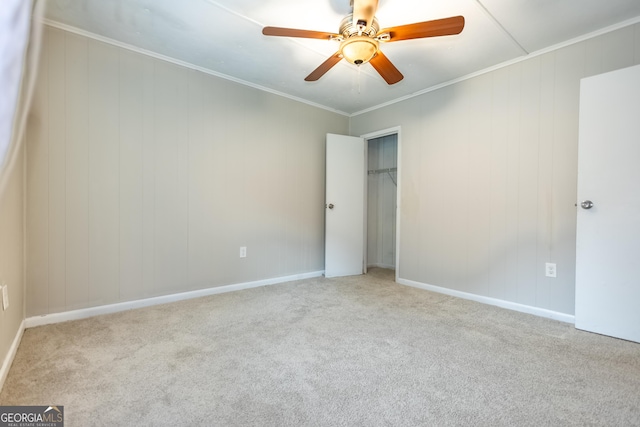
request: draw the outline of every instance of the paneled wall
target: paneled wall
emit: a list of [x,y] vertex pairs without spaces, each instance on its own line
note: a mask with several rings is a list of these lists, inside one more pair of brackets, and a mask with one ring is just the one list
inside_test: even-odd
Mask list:
[[397,135],[395,134],[368,140],[368,168],[369,172],[367,183],[367,262],[368,266],[395,269],[396,227],[396,216],[397,172],[378,172],[382,170],[397,167]]
[[[8,178],[4,190],[0,195],[0,281],[8,287],[9,301],[9,308],[5,311],[0,306],[0,366],[6,362],[13,342],[20,330],[24,316],[24,198],[24,161],[23,150],[21,149],[11,172]],[[7,375],[9,366],[4,370],[0,370],[1,374]],[[0,378],[0,387],[1,389],[4,378]]]
[[[581,78],[640,63],[640,25],[634,25],[562,48],[390,106],[352,117],[350,130],[354,136],[396,126],[402,127],[400,260],[399,277],[404,279],[569,314],[574,314],[576,210],[579,86]],[[557,278],[547,278],[544,274],[544,262],[557,262]]]
[[[319,271],[324,269],[324,149],[326,132],[347,134],[349,118],[64,31],[46,27],[39,77],[28,128],[27,155],[27,317],[217,286]],[[239,259],[239,246],[247,246],[247,258]]]

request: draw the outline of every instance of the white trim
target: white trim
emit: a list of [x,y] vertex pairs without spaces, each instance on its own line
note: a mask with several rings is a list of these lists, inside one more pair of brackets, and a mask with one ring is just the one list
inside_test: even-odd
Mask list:
[[405,279],[399,279],[396,281],[400,284],[430,291],[460,298],[478,302],[503,308],[529,314],[573,324],[575,323],[575,316],[550,310],[498,299],[464,292],[436,286],[413,281]]
[[[395,270],[395,277],[396,283],[399,279],[400,253],[401,202],[401,184],[402,168],[401,161],[402,157],[401,130],[401,125],[368,133],[360,136],[367,142],[368,140],[395,134],[397,135],[397,161],[396,165],[398,173],[396,179],[396,236],[395,259],[395,266],[383,267],[384,268],[391,268]],[[369,144],[365,144],[366,147]]]
[[323,276],[324,271],[317,271],[308,273],[261,280],[204,289],[143,299],[88,308],[27,318],[24,323],[24,328],[30,328],[50,324],[59,323],[72,320],[77,320],[95,316],[120,312],[129,310],[174,302],[196,298],[246,289],[311,278]]
[[396,237],[395,270],[395,280],[397,281],[400,277],[401,238],[402,199],[402,170],[403,172],[402,157],[403,149],[401,133],[401,127],[397,126],[397,163],[396,165],[398,173],[396,175]]
[[374,264],[369,264],[368,263],[367,268],[379,268],[395,270],[395,265],[386,264],[378,263],[372,263]]
[[606,34],[635,24],[640,23],[640,16],[622,22],[558,44],[524,55],[478,71],[427,88],[384,103],[379,104],[350,114],[349,117],[353,117],[383,108],[427,93],[483,75],[506,67],[544,54]]
[[394,134],[399,134],[400,132],[401,127],[400,126],[397,126],[393,127],[368,133],[360,136],[361,137],[367,140],[369,139],[373,139],[382,137]]
[[16,354],[24,332],[25,328],[25,322],[24,319],[21,323],[7,355],[6,355],[4,360],[0,369],[0,391],[2,391],[4,384]]
[[332,112],[348,117],[350,116],[348,113],[301,98],[281,92],[253,83],[221,73],[184,61],[173,58],[144,49],[106,37],[95,34],[75,27],[50,20],[45,18],[40,21],[45,25],[94,40],[115,46],[157,59],[220,78],[289,99]]
[[363,168],[364,175],[363,180],[363,229],[363,270],[364,274],[367,274],[369,266],[368,259],[368,188],[368,161],[369,157],[368,150],[368,142],[369,141],[362,137],[364,151]]

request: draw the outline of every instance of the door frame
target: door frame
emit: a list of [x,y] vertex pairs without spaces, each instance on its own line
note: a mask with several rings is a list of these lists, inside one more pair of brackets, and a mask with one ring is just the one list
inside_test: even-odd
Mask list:
[[[397,185],[396,194],[396,226],[395,259],[395,281],[399,281],[400,251],[400,246],[401,206],[401,161],[402,157],[401,130],[401,126],[397,126],[359,135],[365,142],[365,164],[368,165],[368,141],[393,134],[397,135],[397,170],[396,181]],[[366,275],[368,262],[367,255],[367,248],[368,238],[367,234],[368,224],[368,176],[365,176],[364,211],[364,271]],[[368,170],[368,167],[364,169]]]

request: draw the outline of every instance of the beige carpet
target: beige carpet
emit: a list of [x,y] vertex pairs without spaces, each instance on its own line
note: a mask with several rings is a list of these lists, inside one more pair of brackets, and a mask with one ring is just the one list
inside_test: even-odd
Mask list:
[[65,405],[66,426],[199,426],[298,426],[459,425],[488,426],[627,426],[640,425],[640,345],[575,330],[571,325],[398,285],[389,271],[373,270],[369,275],[339,279],[320,278],[236,292],[27,330],[0,398],[1,405]]

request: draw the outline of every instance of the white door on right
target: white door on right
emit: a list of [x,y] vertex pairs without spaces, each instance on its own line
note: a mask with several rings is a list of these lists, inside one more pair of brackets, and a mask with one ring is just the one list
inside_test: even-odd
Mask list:
[[581,329],[640,343],[640,65],[583,79],[581,83],[579,139],[577,229],[575,327]]

